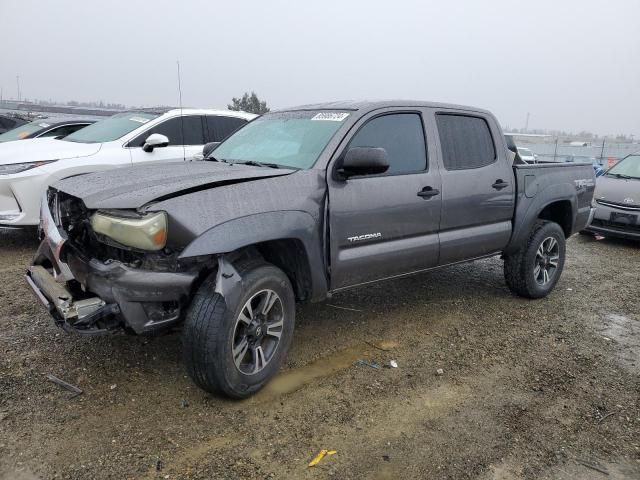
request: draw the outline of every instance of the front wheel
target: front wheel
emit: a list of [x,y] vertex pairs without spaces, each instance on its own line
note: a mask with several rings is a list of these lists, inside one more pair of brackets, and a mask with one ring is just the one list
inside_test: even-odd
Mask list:
[[566,248],[564,232],[559,225],[553,222],[540,220],[536,223],[529,236],[525,245],[516,253],[505,257],[504,266],[504,274],[507,285],[517,295],[529,298],[541,298],[549,294],[558,282],[564,266],[566,252]]
[[242,277],[243,290],[236,305],[227,305],[224,297],[215,292],[215,283],[213,278],[206,281],[197,292],[187,313],[183,333],[183,353],[187,371],[196,384],[206,391],[223,394],[233,398],[246,398],[261,389],[279,370],[292,340],[295,318],[295,299],[290,280],[281,270],[270,264],[254,262],[248,266],[238,266],[238,272]]

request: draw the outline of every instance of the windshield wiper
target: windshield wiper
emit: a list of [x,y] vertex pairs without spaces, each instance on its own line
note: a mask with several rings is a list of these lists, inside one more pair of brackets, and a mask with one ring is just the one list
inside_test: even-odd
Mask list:
[[266,163],[255,161],[246,161],[242,162],[234,162],[234,163],[252,166],[266,167],[273,168],[277,169],[280,168],[280,165],[273,163]]
[[607,173],[604,175],[609,176],[610,176],[618,178],[626,179],[639,178],[637,177],[633,177],[628,175],[617,173]]

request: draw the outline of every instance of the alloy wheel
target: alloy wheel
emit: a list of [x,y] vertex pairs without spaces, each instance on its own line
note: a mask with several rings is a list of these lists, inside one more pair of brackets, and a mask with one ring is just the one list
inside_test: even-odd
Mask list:
[[533,273],[536,282],[540,285],[545,285],[552,280],[558,268],[560,251],[558,241],[553,237],[546,237],[541,243],[536,252],[535,265]]
[[268,365],[277,350],[283,332],[284,318],[284,310],[281,298],[273,290],[265,289],[254,294],[245,304],[236,319],[232,341],[232,351],[233,359],[237,369],[245,375],[253,375],[258,373]]

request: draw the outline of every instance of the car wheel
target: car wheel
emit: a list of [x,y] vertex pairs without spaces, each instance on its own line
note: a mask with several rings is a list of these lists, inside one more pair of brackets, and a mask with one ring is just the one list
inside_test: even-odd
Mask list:
[[261,262],[236,267],[242,279],[242,291],[236,305],[228,305],[223,296],[215,292],[215,276],[210,277],[198,290],[187,312],[183,333],[183,353],[187,371],[197,385],[208,392],[223,394],[232,398],[246,398],[261,389],[279,370],[291,343],[295,320],[295,298],[291,284],[287,276],[275,266]]
[[517,295],[529,298],[541,298],[549,294],[557,283],[564,267],[566,248],[564,232],[558,224],[548,221],[538,221],[532,230],[525,245],[516,253],[505,257],[504,266],[504,274],[507,285]]

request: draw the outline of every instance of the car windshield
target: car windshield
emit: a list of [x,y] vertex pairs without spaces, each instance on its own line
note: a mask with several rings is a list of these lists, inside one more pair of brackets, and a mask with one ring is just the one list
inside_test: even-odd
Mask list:
[[24,139],[29,135],[50,125],[41,121],[36,122],[28,123],[8,131],[0,135],[0,142],[10,141]]
[[532,152],[528,149],[524,148],[519,148],[518,150],[521,156],[523,155],[526,156],[532,156]]
[[159,114],[144,112],[126,112],[117,114],[81,129],[63,138],[62,140],[80,143],[99,143],[113,141],[118,139],[159,116]]
[[640,154],[637,154],[628,156],[620,161],[610,169],[606,173],[607,176],[612,176],[629,177],[637,179],[640,179]]
[[312,167],[330,140],[350,114],[346,112],[330,111],[298,111],[267,114],[249,123],[218,146],[208,159],[237,163],[258,162],[299,169],[306,169]]

